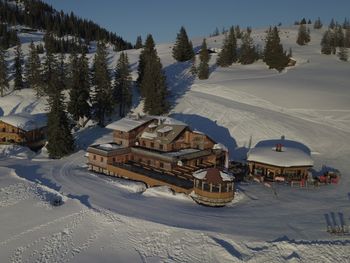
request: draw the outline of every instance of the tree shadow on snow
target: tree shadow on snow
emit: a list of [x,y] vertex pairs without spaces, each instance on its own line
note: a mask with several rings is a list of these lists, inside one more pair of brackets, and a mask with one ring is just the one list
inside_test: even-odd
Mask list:
[[197,115],[191,114],[175,113],[170,116],[173,118],[181,121],[188,124],[192,129],[197,130],[206,134],[215,141],[224,145],[228,148],[230,154],[230,158],[238,159],[240,160],[245,159],[247,154],[248,150],[247,148],[243,147],[238,148],[235,139],[231,136],[229,131],[226,127],[220,126],[214,121],[204,117]]
[[25,179],[34,183],[38,183],[46,186],[59,192],[61,190],[61,186],[56,184],[56,183],[51,180],[47,178],[40,172],[41,166],[37,165],[25,165],[17,164],[15,165],[10,165],[9,168],[11,168],[15,170],[16,174],[20,177],[25,178]]
[[169,98],[171,106],[174,107],[179,99],[189,90],[195,79],[195,76],[190,73],[190,70],[192,63],[189,61],[185,62],[180,62],[174,63],[164,68],[165,73],[167,78],[167,83],[170,94]]
[[98,127],[99,126],[91,126],[83,129],[79,131],[74,134],[75,140],[76,151],[81,150],[81,149],[86,150],[88,146],[92,145],[93,144],[99,139],[108,134],[112,132],[110,129]]

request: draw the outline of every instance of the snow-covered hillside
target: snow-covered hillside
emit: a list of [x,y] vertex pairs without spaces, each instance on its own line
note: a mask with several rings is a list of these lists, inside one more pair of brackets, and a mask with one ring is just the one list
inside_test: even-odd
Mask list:
[[[238,262],[242,261],[263,262],[347,262],[349,255],[350,235],[332,235],[325,231],[329,225],[350,225],[349,159],[350,155],[350,62],[340,62],[337,57],[320,54],[320,41],[323,31],[311,29],[311,42],[306,46],[300,47],[295,44],[297,27],[281,28],[281,39],[286,49],[292,48],[297,65],[280,73],[269,69],[261,62],[246,66],[234,65],[228,68],[215,67],[216,55],[212,55],[210,79],[203,81],[195,80],[189,73],[190,63],[175,63],[171,55],[172,44],[159,44],[157,48],[166,73],[173,107],[170,115],[207,134],[228,147],[232,158],[243,159],[250,147],[255,145],[259,140],[277,139],[284,135],[287,139],[301,142],[310,148],[318,172],[324,165],[341,170],[342,176],[339,184],[317,188],[300,189],[277,185],[271,188],[258,184],[239,184],[234,202],[228,207],[216,209],[199,206],[187,197],[172,194],[165,189],[145,189],[142,184],[103,176],[88,172],[85,164],[84,149],[91,143],[112,141],[112,135],[109,130],[91,126],[79,131],[75,135],[79,151],[70,156],[59,160],[48,160],[44,151],[37,154],[15,148],[4,148],[0,153],[0,204],[0,262],[29,262],[158,262]],[[36,99],[32,90],[21,90],[0,98],[0,115],[25,112],[30,113],[41,113],[47,110],[45,99]],[[133,73],[133,78],[137,77],[137,63],[140,50],[127,50]],[[26,34],[20,35],[27,55],[30,40],[41,41],[40,35]],[[51,207],[49,196],[61,194],[65,197],[65,204],[59,207]],[[255,42],[262,45],[266,30],[253,30],[252,36]],[[223,36],[206,39],[209,47],[221,47]],[[110,69],[114,68],[119,56],[109,48]],[[194,46],[198,47],[203,39],[193,39]],[[134,110],[138,112],[141,108],[135,98]],[[91,62],[94,54],[88,54]]]

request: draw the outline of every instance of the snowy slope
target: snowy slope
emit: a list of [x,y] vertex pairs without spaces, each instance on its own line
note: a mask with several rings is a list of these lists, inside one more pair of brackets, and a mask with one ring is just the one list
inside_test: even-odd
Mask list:
[[[207,134],[228,147],[232,158],[244,159],[249,148],[262,140],[279,139],[283,134],[287,139],[305,144],[310,150],[317,172],[325,165],[342,171],[341,184],[317,188],[301,189],[280,185],[240,184],[235,202],[226,208],[216,209],[199,206],[188,198],[172,194],[165,189],[147,189],[141,184],[90,173],[86,170],[84,150],[89,144],[108,142],[113,138],[109,130],[89,126],[75,134],[79,151],[61,160],[49,160],[43,154],[18,154],[18,149],[5,149],[0,159],[0,174],[0,262],[40,261],[81,262],[116,262],[179,262],[238,262],[242,261],[263,262],[347,262],[350,243],[350,237],[333,235],[326,232],[327,226],[332,225],[350,224],[349,164],[350,148],[350,91],[348,87],[350,63],[338,61],[336,57],[320,55],[319,46],[322,31],[311,30],[311,44],[299,48],[295,43],[297,27],[281,28],[281,38],[287,50],[291,46],[298,65],[281,73],[269,69],[261,62],[246,66],[236,65],[224,69],[214,67],[216,56],[211,57],[212,71],[209,79],[204,81],[194,80],[189,73],[190,63],[176,63],[171,56],[171,44],[156,45],[165,70],[173,102],[172,116]],[[45,99],[38,100],[30,90],[23,90],[0,98],[0,116],[12,113],[40,113],[46,110]],[[67,200],[63,206],[53,209],[37,190],[38,182],[66,196]],[[129,50],[128,54],[135,79],[139,50]],[[207,39],[209,47],[221,47],[222,36]],[[262,43],[266,30],[257,30],[253,32],[253,39]],[[109,49],[110,69],[114,68],[119,55]],[[28,44],[31,37],[29,33],[21,39]],[[194,39],[194,47],[199,46],[202,40]],[[137,110],[141,108],[135,99]],[[26,179],[21,181],[15,174]],[[94,54],[89,54],[91,63]]]

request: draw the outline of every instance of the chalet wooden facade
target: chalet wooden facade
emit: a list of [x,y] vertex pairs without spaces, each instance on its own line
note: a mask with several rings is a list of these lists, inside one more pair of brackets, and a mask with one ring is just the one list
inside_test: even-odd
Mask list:
[[[113,136],[114,142],[105,144],[93,145],[88,148],[88,165],[90,170],[116,176],[142,181],[151,186],[156,185],[166,185],[177,191],[188,193],[192,191],[195,183],[193,173],[198,170],[212,167],[223,168],[227,162],[228,155],[225,147],[218,147],[217,143],[205,134],[192,130],[184,123],[168,118],[145,116],[129,116],[107,126],[107,128],[113,129]],[[233,187],[229,188],[233,199]],[[205,188],[205,192],[211,189]]]
[[44,114],[31,115],[27,114],[14,114],[0,117],[0,144],[19,144],[24,145],[35,148],[43,144],[46,138],[47,127],[46,122],[46,115]]

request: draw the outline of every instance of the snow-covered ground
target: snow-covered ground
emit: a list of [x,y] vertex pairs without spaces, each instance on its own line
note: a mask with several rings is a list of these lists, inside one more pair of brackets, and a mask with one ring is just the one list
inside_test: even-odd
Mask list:
[[[270,70],[261,62],[246,66],[236,65],[224,69],[214,67],[216,56],[212,56],[212,72],[209,79],[204,81],[194,80],[188,72],[190,63],[175,63],[171,55],[171,44],[160,44],[157,48],[166,72],[173,103],[172,116],[207,134],[228,147],[232,158],[243,159],[251,146],[262,140],[277,139],[283,135],[288,139],[305,144],[311,151],[317,172],[323,165],[341,170],[342,176],[339,184],[317,188],[299,189],[281,185],[239,184],[236,199],[226,208],[210,208],[197,205],[187,196],[175,195],[165,188],[145,189],[143,184],[103,176],[88,172],[85,163],[84,150],[89,144],[97,142],[108,142],[113,138],[110,130],[93,127],[88,127],[76,133],[78,151],[71,156],[58,160],[48,160],[44,149],[40,154],[35,154],[24,148],[0,146],[0,262],[187,262],[238,262],[242,261],[261,262],[348,262],[350,246],[350,236],[329,234],[326,226],[350,225],[349,159],[350,155],[350,102],[349,77],[350,62],[339,62],[337,57],[320,55],[320,40],[322,32],[311,30],[311,42],[308,46],[300,47],[295,44],[297,27],[281,28],[281,38],[286,48],[292,47],[297,66],[280,73]],[[12,113],[42,113],[48,108],[44,99],[36,99],[32,91],[24,90],[12,93],[0,99],[0,116]],[[139,50],[129,50],[128,54],[135,78]],[[60,194],[65,197],[65,203],[59,207],[53,207],[50,203],[51,197]],[[223,37],[208,38],[208,47],[220,47]],[[264,30],[253,31],[254,40],[263,44]],[[110,51],[109,59],[111,68],[115,66],[118,55]],[[22,39],[27,45],[31,35],[26,34]],[[201,38],[193,41],[195,47],[201,44]],[[136,111],[140,107],[135,99]]]

